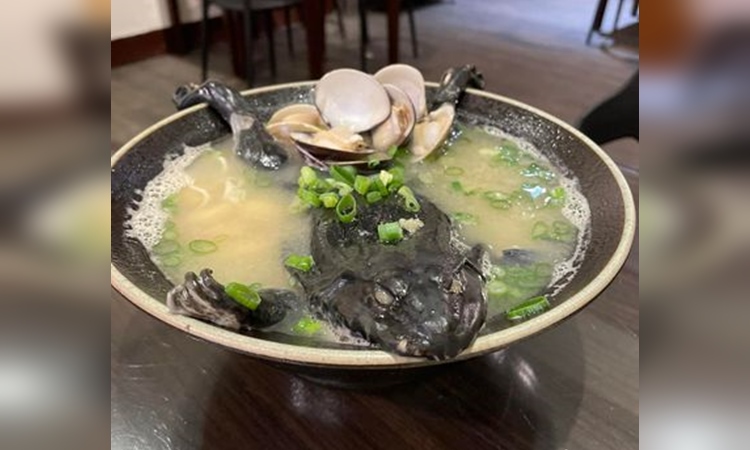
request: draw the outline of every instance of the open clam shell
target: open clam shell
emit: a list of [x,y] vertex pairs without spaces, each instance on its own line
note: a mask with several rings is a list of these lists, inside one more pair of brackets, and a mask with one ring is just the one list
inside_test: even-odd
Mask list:
[[324,120],[333,128],[345,128],[354,133],[359,133],[370,130],[387,119],[391,112],[391,102],[385,89],[374,77],[363,72],[351,69],[339,69],[330,72],[319,80],[315,88],[315,104]]
[[274,113],[267,123],[267,126],[288,122],[309,124],[321,128],[326,128],[325,123],[315,105],[302,103],[298,104],[293,104],[282,108]]
[[423,160],[444,143],[450,134],[455,116],[455,108],[452,104],[446,103],[434,111],[427,115],[425,119],[415,125],[410,145],[410,150],[415,161]]
[[374,149],[385,152],[393,145],[399,146],[409,137],[413,130],[416,122],[416,112],[410,99],[404,91],[393,85],[385,84],[384,87],[388,93],[391,103],[391,113],[388,119],[376,127],[372,132],[372,145]]
[[297,146],[303,148],[306,152],[323,161],[330,160],[340,161],[366,159],[370,155],[377,152],[374,149],[368,148],[364,138],[360,135],[343,128],[332,128],[334,129],[320,131],[313,133],[291,133],[290,137]]
[[404,64],[394,64],[385,67],[375,74],[374,78],[382,84],[388,84],[393,85],[400,89],[410,98],[415,110],[417,120],[421,120],[427,113],[427,109],[425,83],[423,76],[419,70],[411,66]]

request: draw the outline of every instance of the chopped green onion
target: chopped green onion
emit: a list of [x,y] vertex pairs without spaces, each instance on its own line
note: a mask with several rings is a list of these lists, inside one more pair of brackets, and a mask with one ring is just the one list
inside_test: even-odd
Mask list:
[[178,254],[171,254],[162,256],[160,259],[163,266],[170,268],[179,267],[182,263],[182,257]]
[[352,192],[353,192],[353,187],[343,182],[338,181],[332,178],[329,178],[325,180],[328,186],[327,192],[329,190],[336,190],[338,194],[342,197]]
[[378,224],[378,234],[380,242],[390,244],[396,243],[402,240],[404,236],[403,231],[399,222],[389,222],[389,223]]
[[176,241],[172,240],[163,239],[157,244],[152,248],[153,253],[160,255],[165,255],[177,252],[180,250],[180,245]]
[[490,299],[496,300],[502,297],[508,293],[508,286],[503,282],[498,280],[494,280],[487,283],[487,294]]
[[477,193],[478,191],[477,189],[469,190],[465,189],[465,188],[461,182],[456,180],[456,181],[451,182],[451,189],[455,192],[462,193],[467,196],[471,196]]
[[495,200],[490,202],[490,206],[495,209],[502,210],[507,210],[511,208],[513,203],[509,200],[505,199],[506,200]]
[[292,330],[295,334],[310,336],[314,335],[322,329],[322,324],[318,321],[308,316],[301,318],[293,327]]
[[550,170],[536,163],[533,163],[521,171],[521,175],[532,178],[538,178],[545,181],[550,181],[555,179],[556,175]]
[[243,284],[233,282],[228,284],[225,288],[225,294],[238,303],[253,311],[257,309],[262,301],[260,296],[256,289],[251,286],[247,286]]
[[367,193],[365,198],[366,198],[367,203],[372,204],[376,203],[382,200],[383,198],[382,194],[381,193],[377,191],[372,191],[374,192],[369,192]]
[[383,186],[387,188],[389,184],[393,179],[394,177],[390,172],[383,170],[381,170],[378,176],[379,179]]
[[304,272],[308,272],[313,269],[314,263],[312,256],[308,256],[294,255],[294,254],[287,257],[284,262],[285,266],[291,268]]
[[413,192],[410,188],[406,186],[402,186],[398,191],[398,195],[404,199],[404,209],[409,212],[420,212],[421,207]]
[[178,233],[173,229],[168,229],[167,231],[166,229],[162,236],[162,239],[166,240],[170,240],[172,241],[177,240],[178,236]]
[[371,169],[378,167],[380,165],[381,161],[378,157],[373,155],[368,158],[368,162],[367,167]]
[[451,215],[452,219],[460,223],[470,225],[477,225],[478,223],[476,216],[468,213],[460,212],[456,212]]
[[535,223],[532,229],[532,238],[536,240],[539,239],[549,239],[549,226],[545,223],[540,221],[540,222]]
[[324,207],[330,209],[335,208],[339,201],[339,195],[333,192],[327,192],[319,196],[319,199],[322,203]]
[[322,205],[322,203],[318,194],[312,191],[305,189],[298,189],[298,196],[304,203],[313,207],[318,208]]
[[387,197],[389,193],[388,189],[387,188],[380,179],[379,177],[375,177],[374,182],[373,180],[371,190],[376,191],[380,193],[382,197]]
[[387,186],[390,191],[393,192],[397,191],[400,187],[404,185],[405,179],[405,170],[403,166],[399,165],[395,165],[387,172],[393,177],[390,181]]
[[192,252],[199,254],[208,254],[218,251],[218,246],[214,242],[207,240],[194,240],[189,243],[189,247]]
[[311,167],[305,166],[300,169],[300,176],[298,180],[298,185],[302,188],[311,188],[315,187],[318,181],[317,173]]
[[168,212],[173,213],[177,212],[177,194],[173,194],[162,200],[161,205],[162,209]]
[[356,168],[352,166],[332,166],[329,171],[332,177],[337,181],[348,184],[349,186],[353,186],[357,172]]
[[444,173],[449,176],[460,176],[464,174],[465,172],[463,168],[452,166],[454,167],[449,167],[445,169]]
[[399,147],[395,145],[394,145],[390,147],[389,148],[387,151],[388,156],[393,159],[394,158],[396,157],[399,152]]
[[370,188],[371,182],[370,178],[365,176],[357,175],[354,182],[354,190],[361,195],[366,195]]
[[357,211],[357,206],[355,198],[350,194],[346,194],[348,195],[343,196],[336,207],[336,213],[339,219],[343,223],[351,223],[354,219],[356,215]]
[[551,307],[550,304],[546,296],[539,296],[526,301],[520,305],[511,309],[506,313],[506,317],[508,320],[515,321],[524,320],[539,314]]
[[483,193],[483,197],[488,200],[491,201],[503,200],[507,200],[509,199],[509,195],[499,191],[487,191]]
[[564,200],[566,197],[566,192],[564,188],[562,187],[556,187],[550,191],[550,197],[556,200]]

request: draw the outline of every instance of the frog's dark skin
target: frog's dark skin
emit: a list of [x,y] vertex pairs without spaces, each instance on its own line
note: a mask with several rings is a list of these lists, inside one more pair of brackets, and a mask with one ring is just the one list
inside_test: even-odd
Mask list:
[[[403,355],[440,359],[454,358],[472,343],[485,321],[487,306],[484,272],[489,264],[489,253],[481,246],[470,248],[460,241],[448,216],[425,198],[419,197],[420,212],[410,213],[403,208],[403,199],[394,194],[381,202],[370,205],[361,200],[355,222],[342,224],[332,210],[314,209],[311,254],[315,262],[314,269],[308,273],[293,271],[310,305],[324,318],[343,325],[387,351]],[[189,274],[186,283],[175,288],[170,295],[170,304],[173,311],[210,321],[235,330],[269,325],[281,320],[293,294],[289,291],[261,291],[262,302],[270,313],[262,317],[256,312],[249,313],[231,304],[219,283],[205,270],[199,278]],[[217,83],[182,88],[175,94],[175,103],[181,108],[205,101],[229,122],[234,118],[233,132],[258,138],[257,142],[240,140],[236,150],[249,163],[273,170],[286,162],[286,154],[274,143],[269,142],[239,94]],[[446,72],[436,98],[440,102],[456,103],[467,85],[481,85],[481,76],[472,65]],[[424,226],[397,244],[383,244],[378,240],[377,225],[409,218],[419,219]],[[237,114],[251,119],[252,125],[248,130],[236,130]],[[215,309],[205,314],[207,303]]]
[[[421,209],[418,213],[406,213],[398,196],[391,196],[385,201],[364,207],[358,214],[356,223],[342,224],[330,210],[318,210],[315,214],[311,251],[317,267],[310,273],[296,273],[311,304],[331,321],[340,323],[387,350],[404,355],[443,359],[454,357],[472,343],[486,317],[486,302],[483,272],[488,264],[488,253],[480,246],[471,249],[457,239],[450,219],[431,202],[420,197]],[[423,227],[397,244],[383,244],[378,240],[377,224],[397,221],[403,218],[416,218],[425,223]]]

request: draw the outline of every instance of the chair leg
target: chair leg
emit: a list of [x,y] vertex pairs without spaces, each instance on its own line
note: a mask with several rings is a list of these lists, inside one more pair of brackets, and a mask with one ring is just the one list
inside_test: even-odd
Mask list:
[[269,10],[263,13],[265,23],[264,26],[266,33],[268,44],[268,51],[270,63],[270,69],[272,77],[276,78],[277,74],[276,57],[275,53],[274,30],[273,19],[272,12]]
[[343,12],[340,0],[333,0],[333,5],[335,9],[337,16],[338,27],[342,40],[346,40],[346,32],[343,19]]
[[634,0],[633,3],[631,12],[631,16],[635,17],[638,15],[639,7],[639,0]]
[[201,78],[202,82],[206,81],[208,77],[208,68],[209,46],[209,26],[208,18],[209,0],[202,0],[202,13],[201,36],[202,41],[201,46]]
[[291,16],[291,7],[284,7],[284,17],[286,28],[287,38],[288,52],[290,56],[294,56],[294,49],[293,34]]
[[367,72],[367,63],[366,59],[367,47],[369,43],[369,35],[368,31],[365,4],[365,0],[358,0],[358,11],[360,22],[360,62],[361,70]]
[[608,0],[600,0],[597,7],[590,30],[589,31],[586,40],[586,44],[590,46],[594,33],[601,31],[601,27],[605,13],[608,4]]
[[412,48],[414,58],[418,58],[419,55],[418,50],[418,43],[416,31],[416,26],[415,22],[413,2],[411,1],[407,1],[407,12],[409,23]]
[[254,75],[254,53],[253,32],[252,28],[253,17],[249,2],[245,2],[243,22],[244,26],[245,49],[246,79],[248,87],[252,87],[254,84],[255,73]]
[[619,0],[617,9],[614,23],[613,32],[617,31],[619,28],[619,23],[621,15],[625,0]]

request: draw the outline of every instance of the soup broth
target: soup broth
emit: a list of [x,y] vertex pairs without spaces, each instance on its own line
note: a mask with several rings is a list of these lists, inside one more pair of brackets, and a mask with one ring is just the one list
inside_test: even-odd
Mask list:
[[[423,162],[413,164],[406,158],[399,158],[405,167],[405,182],[419,195],[426,197],[452,218],[463,240],[470,245],[483,244],[489,248],[494,261],[488,285],[489,320],[539,293],[551,293],[551,286],[573,274],[575,262],[584,250],[589,213],[587,203],[577,189],[575,180],[567,178],[529,144],[492,129],[473,127],[464,129],[436,155]],[[165,172],[146,188],[140,208],[133,211],[130,233],[144,243],[155,262],[173,283],[180,283],[185,272],[211,268],[218,280],[283,288],[295,288],[283,264],[289,254],[308,255],[311,228],[310,213],[301,206],[296,190],[300,167],[290,164],[273,173],[254,170],[232,153],[230,140],[201,150],[191,151],[165,165]],[[286,321],[273,330],[295,334],[294,328]],[[295,318],[308,314],[301,304]],[[179,181],[171,184],[164,179],[170,177]]]

